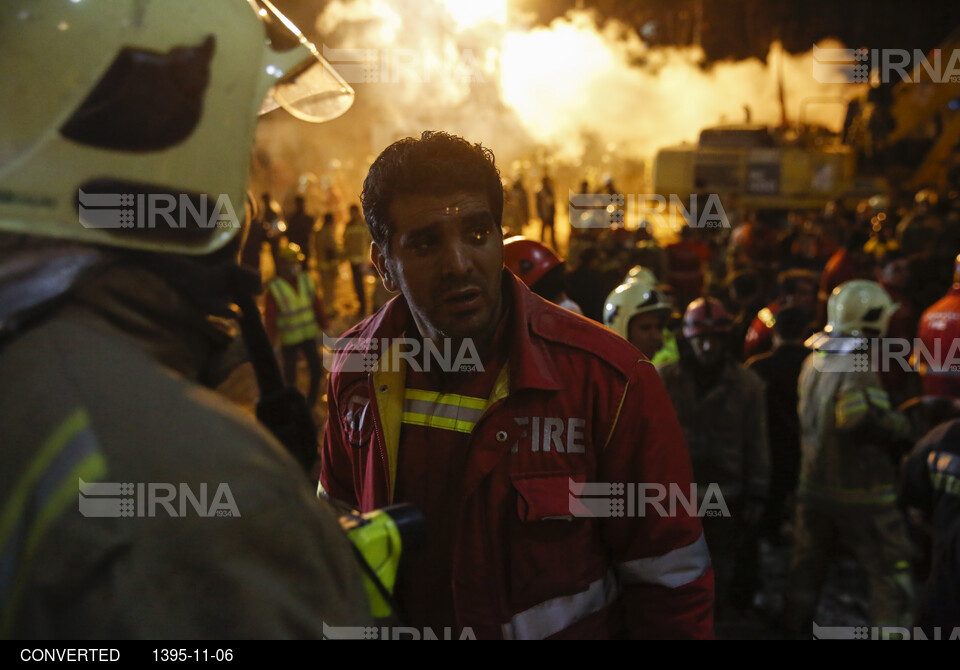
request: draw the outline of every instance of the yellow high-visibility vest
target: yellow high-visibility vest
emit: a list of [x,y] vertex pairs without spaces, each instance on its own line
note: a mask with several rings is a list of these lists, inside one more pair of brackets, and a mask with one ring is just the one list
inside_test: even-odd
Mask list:
[[308,340],[314,340],[319,334],[313,304],[315,289],[313,281],[307,272],[300,274],[296,291],[284,278],[276,277],[267,284],[278,308],[277,324],[280,335],[281,345],[292,346]]

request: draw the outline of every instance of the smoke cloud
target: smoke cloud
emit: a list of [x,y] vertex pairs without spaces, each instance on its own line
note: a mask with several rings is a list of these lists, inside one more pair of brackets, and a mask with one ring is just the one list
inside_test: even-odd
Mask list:
[[[585,177],[596,183],[610,173],[625,190],[644,192],[653,156],[660,147],[696,141],[701,128],[723,123],[753,122],[774,125],[780,124],[779,78],[782,71],[787,120],[821,124],[837,132],[842,125],[845,102],[860,90],[854,85],[820,83],[814,80],[812,54],[790,55],[772,43],[765,62],[755,59],[706,65],[700,48],[649,48],[633,28],[611,19],[600,26],[594,13],[574,10],[547,26],[528,27],[523,17],[508,13],[506,2],[474,3],[434,0],[332,0],[316,20],[324,54],[357,91],[357,103],[344,117],[314,128],[276,114],[262,121],[255,177],[258,184],[279,194],[305,190],[307,184],[338,187],[345,201],[356,201],[366,169],[378,152],[394,140],[438,128],[484,144],[494,151],[505,179],[522,174],[532,185],[545,170],[558,179],[561,190]],[[840,43],[825,41],[819,47],[841,47]]]

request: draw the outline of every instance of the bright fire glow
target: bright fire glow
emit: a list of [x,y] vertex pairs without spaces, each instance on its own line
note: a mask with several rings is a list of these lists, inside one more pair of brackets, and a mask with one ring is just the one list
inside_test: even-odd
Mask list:
[[506,22],[507,12],[507,0],[443,0],[443,4],[456,22],[461,30],[470,28],[484,22],[491,22],[502,25]]

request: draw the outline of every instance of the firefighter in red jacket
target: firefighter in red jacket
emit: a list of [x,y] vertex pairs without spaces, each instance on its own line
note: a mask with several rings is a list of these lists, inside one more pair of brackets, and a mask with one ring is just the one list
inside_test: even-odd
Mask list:
[[504,268],[501,236],[502,188],[491,151],[445,133],[427,132],[392,144],[374,161],[363,188],[364,213],[373,238],[372,259],[386,286],[402,294],[345,334],[333,365],[320,483],[326,494],[368,510],[395,502],[414,502],[425,514],[428,541],[423,551],[401,566],[396,591],[406,625],[466,629],[481,638],[712,637],[713,575],[699,517],[659,496],[663,506],[642,504],[659,490],[691,492],[691,465],[681,429],[654,367],[618,336],[537,296]]
[[960,398],[960,370],[954,360],[956,356],[954,352],[955,344],[960,338],[960,254],[955,261],[954,282],[946,295],[922,313],[918,330],[918,337],[924,346],[925,351],[915,351],[915,367],[920,372],[924,395],[939,395]]
[[810,321],[814,321],[817,303],[817,275],[811,271],[800,269],[793,269],[780,273],[777,279],[779,297],[759,311],[750,325],[743,343],[743,360],[768,352],[773,349],[773,330],[778,312],[785,307],[796,307],[809,314]]

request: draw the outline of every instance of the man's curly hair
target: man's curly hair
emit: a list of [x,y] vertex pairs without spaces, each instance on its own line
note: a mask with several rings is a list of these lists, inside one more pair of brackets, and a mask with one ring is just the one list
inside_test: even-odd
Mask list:
[[373,239],[384,252],[388,252],[392,229],[389,208],[396,197],[413,195],[442,195],[459,192],[473,192],[486,194],[496,225],[501,223],[503,204],[503,189],[493,152],[478,143],[473,145],[461,137],[439,131],[424,131],[419,139],[409,137],[398,141],[387,147],[373,163],[364,182],[361,198],[365,219]]

